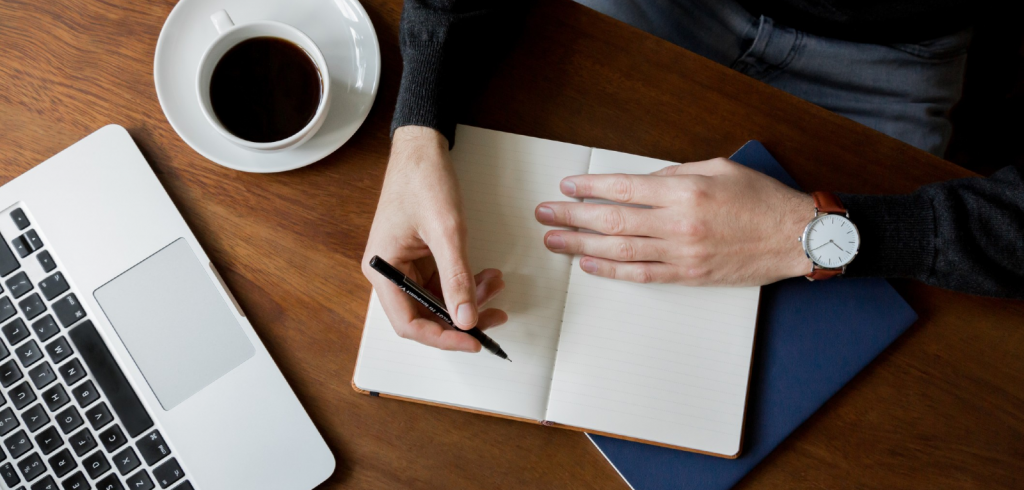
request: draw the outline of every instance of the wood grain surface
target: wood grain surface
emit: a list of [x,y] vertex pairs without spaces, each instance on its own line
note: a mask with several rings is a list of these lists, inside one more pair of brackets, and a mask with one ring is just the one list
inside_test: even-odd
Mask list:
[[[336,455],[339,469],[321,488],[509,488],[628,488],[581,433],[357,394],[350,384],[370,289],[358,267],[382,182],[389,148],[388,129],[402,66],[397,41],[401,0],[364,0],[380,40],[383,64],[381,90],[368,120],[351,141],[321,162],[296,171],[269,175],[245,174],[214,165],[190,149],[171,128],[159,107],[152,77],[155,43],[174,1],[88,0],[0,0],[0,183],[8,181],[105,124],[116,123],[127,128],[206,249]],[[760,139],[804,188],[873,193],[907,192],[924,183],[971,175],[960,168],[846,120],[566,0],[536,5],[522,34],[462,121],[491,128],[678,161],[728,155],[749,139]],[[1021,488],[1024,477],[1024,303],[979,298],[897,280],[896,286],[922,318],[916,325],[803,426],[738,486],[742,488]]]

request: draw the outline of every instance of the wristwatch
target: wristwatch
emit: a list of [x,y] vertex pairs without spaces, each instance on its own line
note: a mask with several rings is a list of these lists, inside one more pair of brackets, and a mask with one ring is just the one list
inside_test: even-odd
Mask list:
[[806,255],[812,262],[811,272],[804,277],[811,281],[828,279],[843,274],[858,252],[860,244],[860,237],[858,229],[850,219],[847,211],[837,196],[829,192],[814,192],[812,195],[815,207],[815,214],[798,239],[801,243]]

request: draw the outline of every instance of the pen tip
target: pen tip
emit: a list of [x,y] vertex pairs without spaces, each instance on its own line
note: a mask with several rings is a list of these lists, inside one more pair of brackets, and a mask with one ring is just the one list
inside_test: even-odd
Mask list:
[[510,363],[512,362],[511,359],[506,357],[506,360],[510,362]]

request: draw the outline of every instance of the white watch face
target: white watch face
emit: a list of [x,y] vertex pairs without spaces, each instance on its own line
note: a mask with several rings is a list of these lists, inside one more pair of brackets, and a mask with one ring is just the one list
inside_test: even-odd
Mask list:
[[860,239],[858,230],[849,219],[842,215],[826,214],[818,217],[809,224],[803,237],[805,251],[814,263],[824,268],[838,268],[850,263],[859,249]]

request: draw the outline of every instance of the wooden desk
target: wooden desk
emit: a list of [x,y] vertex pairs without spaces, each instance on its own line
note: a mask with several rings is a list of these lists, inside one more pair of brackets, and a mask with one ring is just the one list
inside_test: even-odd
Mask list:
[[[158,104],[151,73],[156,39],[174,1],[51,1],[1,0],[0,19],[0,182],[5,182],[109,122],[127,127],[214,261],[336,455],[339,469],[322,488],[627,488],[583,434],[357,394],[349,387],[370,289],[358,268],[388,158],[388,129],[401,68],[396,35],[402,0],[365,0],[382,46],[383,69],[380,95],[365,125],[341,150],[311,167],[278,175],[243,174],[214,165],[191,150],[172,130]],[[964,170],[815,107],[580,6],[559,0],[537,7],[512,55],[503,62],[465,122],[497,129],[678,161],[728,155],[749,138],[761,140],[805,188],[863,192],[907,192],[924,183],[969,175]],[[1020,485],[1024,468],[1024,303],[972,297],[901,281],[897,287],[922,319],[789,439],[739,486],[743,488],[993,488]]]

